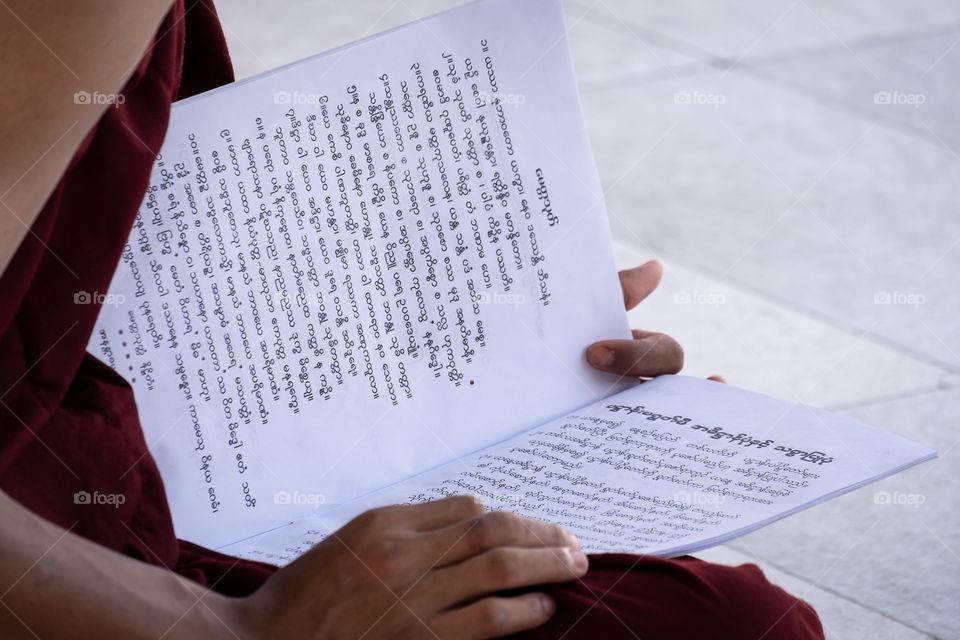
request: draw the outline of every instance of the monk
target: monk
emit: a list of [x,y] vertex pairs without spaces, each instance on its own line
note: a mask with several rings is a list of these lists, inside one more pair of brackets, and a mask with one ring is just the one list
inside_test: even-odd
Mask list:
[[[0,637],[55,639],[336,639],[637,638],[823,638],[820,623],[810,606],[769,583],[756,566],[722,567],[691,558],[665,559],[616,554],[585,556],[575,538],[560,527],[504,513],[488,513],[471,497],[461,496],[415,506],[393,506],[365,513],[284,569],[229,557],[176,538],[161,478],[144,441],[131,389],[119,375],[85,352],[98,311],[89,294],[106,291],[147,186],[152,163],[163,139],[172,102],[233,81],[232,70],[215,10],[208,0],[82,0],[5,0],[0,3],[0,62],[3,96],[0,105],[0,515]],[[587,358],[594,366],[617,375],[651,377],[681,369],[682,349],[666,335],[637,331],[634,340],[605,341],[588,347]],[[653,262],[620,274],[627,308],[635,306],[658,285],[660,264]],[[75,494],[94,491],[124,498],[109,504],[84,504]]]

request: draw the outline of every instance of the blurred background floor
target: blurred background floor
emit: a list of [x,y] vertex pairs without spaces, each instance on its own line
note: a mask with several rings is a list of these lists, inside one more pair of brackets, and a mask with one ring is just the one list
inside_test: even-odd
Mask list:
[[[669,332],[685,345],[690,375],[725,374],[732,384],[840,411],[927,444],[940,452],[940,459],[788,519],[701,556],[724,563],[758,562],[772,580],[816,605],[831,639],[960,638],[960,435],[956,425],[960,412],[960,139],[960,4],[954,0],[674,0],[569,0],[565,3],[571,45],[587,121],[608,204],[618,262],[623,268],[657,257],[666,264],[663,286],[631,315],[635,326]],[[361,2],[229,0],[219,6],[239,77],[246,77],[459,4],[457,0],[365,0]]]

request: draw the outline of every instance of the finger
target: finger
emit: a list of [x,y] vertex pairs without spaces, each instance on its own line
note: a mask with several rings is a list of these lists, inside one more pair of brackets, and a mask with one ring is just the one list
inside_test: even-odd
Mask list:
[[631,310],[652,293],[657,287],[662,277],[662,266],[660,262],[654,259],[634,268],[621,271],[618,273],[623,293],[626,310]]
[[387,508],[392,510],[391,517],[407,522],[415,531],[428,531],[445,527],[457,522],[473,519],[483,514],[484,510],[483,505],[472,496],[459,495],[413,505],[397,505]]
[[499,547],[468,559],[461,563],[431,572],[427,578],[427,588],[436,598],[451,604],[472,600],[499,591],[552,583],[566,582],[584,575],[588,568],[588,560],[584,552],[566,547],[546,548],[525,548]]
[[431,550],[431,556],[438,567],[449,566],[497,547],[567,547],[579,550],[580,544],[576,537],[558,525],[530,519],[506,512],[489,512],[477,518],[459,522],[427,534],[424,545]]
[[594,367],[601,370],[626,376],[653,377],[660,375],[677,373],[682,369],[684,357],[682,348],[676,340],[664,334],[646,332],[634,330],[634,340],[611,340],[595,343],[587,349],[587,360]]
[[715,374],[708,377],[707,380],[712,381],[718,382],[724,384],[728,383],[727,382],[724,376],[716,374]]
[[445,640],[451,638],[470,640],[485,640],[489,638],[500,637],[533,629],[540,626],[549,620],[555,612],[555,604],[552,598],[542,593],[528,593],[514,597],[489,597],[473,603],[468,606],[441,614],[435,618],[431,626],[438,637]]

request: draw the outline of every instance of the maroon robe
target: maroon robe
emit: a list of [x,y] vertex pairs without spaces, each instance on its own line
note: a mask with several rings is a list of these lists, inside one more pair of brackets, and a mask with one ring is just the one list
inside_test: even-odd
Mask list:
[[[161,479],[146,444],[129,384],[85,351],[100,306],[81,302],[106,292],[146,188],[153,161],[164,137],[172,102],[233,81],[232,69],[215,10],[208,0],[195,0],[187,7],[179,0],[158,30],[158,36],[123,90],[124,102],[108,109],[82,144],[0,281],[0,488],[40,516],[117,552],[169,569],[225,594],[242,595],[254,591],[276,568],[228,557],[176,539]],[[549,624],[523,638],[710,638],[822,638],[822,631],[815,613],[806,603],[769,584],[756,566],[724,567],[689,559],[668,560],[613,554],[591,557],[592,569],[583,580],[547,589],[558,600],[558,613]],[[78,492],[122,495],[122,504],[78,504]]]

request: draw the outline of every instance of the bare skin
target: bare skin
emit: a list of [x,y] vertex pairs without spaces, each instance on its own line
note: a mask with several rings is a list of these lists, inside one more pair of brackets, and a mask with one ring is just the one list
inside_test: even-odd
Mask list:
[[[650,378],[661,375],[678,373],[683,368],[684,354],[681,345],[670,336],[660,333],[633,329],[633,340],[625,339],[599,341],[589,346],[586,352],[586,357],[589,364],[600,370],[626,377]],[[663,271],[662,264],[656,260],[651,260],[641,265],[618,273],[623,293],[625,309],[629,312],[655,291],[661,280]],[[707,379],[723,383],[725,379],[719,375],[712,375]]]
[[130,76],[150,44],[173,0],[126,0],[120,3],[103,0],[64,2],[56,0],[5,0],[0,7],[0,76],[3,80],[3,98],[0,102],[0,273],[4,270],[63,173],[75,151],[109,105],[93,98],[117,94]]
[[492,638],[540,626],[554,613],[549,597],[537,592],[511,597],[492,596],[496,591],[564,581],[584,575],[588,562],[575,540],[560,527],[504,513],[487,513],[473,498],[461,496],[414,506],[395,506],[366,512],[270,579],[252,597],[229,598],[207,590],[168,571],[124,557],[52,525],[0,494],[2,555],[0,581],[4,591],[0,613],[0,635],[5,638],[60,638],[191,639],[195,638],[257,640],[293,638],[335,640],[413,638]]
[[[168,571],[145,564],[106,549],[42,519],[0,491],[0,638],[76,638],[175,639],[366,638],[493,638],[540,626],[553,614],[553,604],[542,592],[508,597],[493,595],[504,590],[572,580],[586,573],[588,563],[575,540],[560,527],[506,514],[486,514],[472,498],[460,497],[414,506],[389,507],[365,513],[273,577],[250,598],[230,598],[207,590]],[[0,272],[4,271],[75,152],[108,105],[74,100],[76,93],[111,95],[119,91],[150,43],[172,1],[127,0],[121,3],[101,1],[7,0],[0,8],[0,73],[5,97],[0,103]],[[678,372],[684,356],[678,344],[664,334],[636,331],[633,340],[605,341],[589,347],[587,361],[612,374],[645,377]],[[657,261],[619,274],[628,310],[656,289],[662,269]]]

